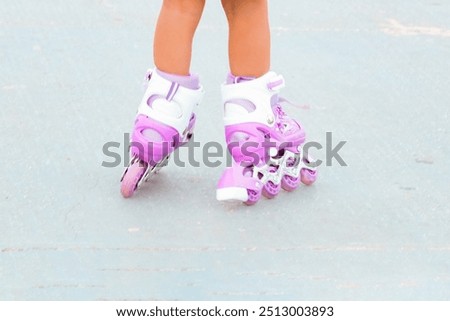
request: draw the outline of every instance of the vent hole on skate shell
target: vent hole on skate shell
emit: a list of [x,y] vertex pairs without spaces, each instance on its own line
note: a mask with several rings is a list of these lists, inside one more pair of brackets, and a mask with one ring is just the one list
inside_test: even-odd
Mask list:
[[249,139],[249,135],[245,133],[241,132],[237,132],[233,133],[230,139],[230,142],[234,142],[238,143],[240,142],[247,141]]
[[224,108],[224,113],[226,117],[237,117],[251,113],[255,111],[256,110],[256,106],[252,101],[244,99],[233,99],[226,102],[225,101]]
[[243,171],[243,176],[247,177],[251,177],[253,175],[253,171],[252,166],[247,166],[249,167],[245,167]]
[[287,167],[295,167],[299,164],[300,160],[299,158],[295,158],[289,157],[291,158],[287,159],[286,163]]
[[271,136],[270,132],[269,132],[263,128],[257,128],[257,129],[266,140],[268,140],[272,137]]
[[276,155],[272,158],[278,159],[283,157],[285,153],[285,150],[284,149],[280,149],[279,151],[278,149],[277,155]]
[[162,142],[163,140],[163,138],[159,132],[153,129],[145,129],[141,131],[141,134],[150,141],[153,142]]

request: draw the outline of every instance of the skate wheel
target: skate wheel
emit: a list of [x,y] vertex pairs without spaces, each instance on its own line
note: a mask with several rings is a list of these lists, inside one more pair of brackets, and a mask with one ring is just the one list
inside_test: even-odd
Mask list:
[[293,191],[299,186],[300,182],[300,177],[295,177],[288,175],[284,175],[282,178],[281,183],[281,187],[285,190],[291,192],[289,191]]
[[137,188],[137,185],[139,181],[144,173],[146,169],[146,167],[140,162],[136,162],[132,164],[131,164],[124,176],[121,183],[121,193],[124,198],[128,198],[132,196]]
[[264,185],[264,186],[262,190],[262,194],[267,198],[271,199],[275,197],[279,193],[281,189],[281,185],[279,184],[274,184],[273,182],[269,181]]
[[317,175],[317,171],[309,169],[304,168],[300,170],[300,175],[302,183],[306,185],[310,185],[314,183],[316,181]]
[[261,196],[261,191],[253,190],[247,190],[248,196],[248,200],[243,203],[249,206],[253,205],[257,203]]

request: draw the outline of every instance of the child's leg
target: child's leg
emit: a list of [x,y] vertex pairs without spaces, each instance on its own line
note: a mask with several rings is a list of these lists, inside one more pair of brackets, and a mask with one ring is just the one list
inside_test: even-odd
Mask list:
[[231,73],[236,76],[243,76],[258,77],[263,75],[269,71],[270,65],[270,34],[268,16],[267,0],[222,0],[222,5],[226,13],[229,25],[229,56]]
[[173,74],[182,75],[188,75],[190,67],[192,43],[193,37],[203,11],[205,0],[164,0],[158,20],[154,40],[154,62],[157,68],[162,71]]
[[154,40],[154,62],[157,68],[150,71],[147,77],[147,88],[139,106],[131,136],[130,149],[130,163],[123,173],[121,181],[121,192],[124,197],[131,197],[139,186],[166,164],[168,158],[176,149],[189,141],[192,136],[196,119],[194,110],[199,104],[203,96],[203,89],[200,85],[198,76],[189,74],[191,55],[192,40],[203,10],[205,0],[164,0],[156,28]]
[[[317,176],[316,170],[311,166],[311,161],[302,151],[302,146],[305,140],[305,134],[302,126],[283,111],[279,97],[280,90],[284,85],[284,78],[270,70],[270,35],[268,17],[267,0],[222,0],[222,4],[227,15],[230,30],[229,47],[230,69],[234,77],[229,76],[222,88],[222,100],[224,113],[225,135],[228,149],[233,159],[230,167],[225,169],[218,183],[216,196],[218,200],[239,200],[248,205],[255,204],[263,194],[266,198],[273,198],[283,189],[291,192],[298,187],[301,181],[308,186],[315,181]],[[252,153],[247,152],[248,143],[252,143]]]

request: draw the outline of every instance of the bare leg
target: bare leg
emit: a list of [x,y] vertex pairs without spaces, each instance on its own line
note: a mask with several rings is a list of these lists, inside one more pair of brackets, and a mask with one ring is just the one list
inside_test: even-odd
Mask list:
[[268,17],[268,9],[267,0],[222,0],[222,5],[226,14],[229,26],[229,54],[230,68],[233,75],[238,76],[258,77],[268,72],[270,68],[270,33]]
[[157,68],[163,72],[180,75],[188,75],[190,68],[192,44],[193,38],[204,8],[205,0],[164,0],[158,20],[154,38],[154,62]]

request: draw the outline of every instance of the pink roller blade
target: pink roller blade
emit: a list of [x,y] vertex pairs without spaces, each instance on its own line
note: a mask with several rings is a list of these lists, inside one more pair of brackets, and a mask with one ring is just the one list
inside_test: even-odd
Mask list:
[[[176,129],[143,115],[139,115],[136,117],[134,129],[132,135],[131,153],[139,157],[139,159],[151,165],[157,164],[181,145],[186,142],[184,137],[180,137]],[[193,113],[188,128],[189,132],[192,132],[195,122],[195,116]],[[146,133],[150,131],[156,137],[147,137]]]
[[[218,201],[229,200],[239,200],[248,205],[254,205],[263,196],[270,199],[276,197],[282,189],[290,191],[297,189],[301,182],[306,185],[310,185],[317,179],[317,173],[312,163],[303,157],[303,152],[301,148],[305,141],[305,132],[300,123],[286,114],[280,104],[286,100],[278,96],[278,92],[284,84],[284,78],[272,73],[257,79],[250,79],[241,83],[236,78],[222,89],[225,112],[225,137],[228,149],[233,159],[232,168],[227,168],[222,175],[217,190],[217,197]],[[246,112],[250,114],[241,120],[241,115]],[[266,111],[271,107],[271,113]],[[241,107],[237,112],[236,106]],[[268,99],[264,103],[263,99]]]
[[138,183],[144,174],[146,169],[146,164],[139,161],[130,165],[123,177],[121,183],[121,193],[124,198],[128,198],[132,196],[138,187]]
[[[180,146],[188,142],[191,137],[195,123],[195,114],[192,114],[189,124],[186,130],[186,136],[181,137],[175,129],[143,115],[139,115],[136,117],[134,130],[132,136],[132,142],[130,147],[132,159],[131,163],[124,173],[121,182],[121,192],[124,198],[130,198],[141,184],[147,181],[153,175],[159,172],[167,163],[170,154]],[[153,137],[146,137],[149,131]]]

